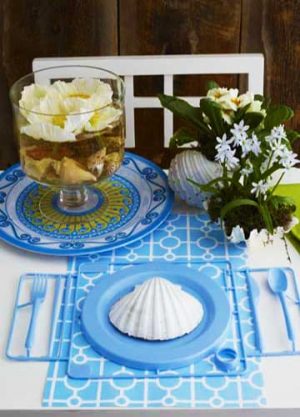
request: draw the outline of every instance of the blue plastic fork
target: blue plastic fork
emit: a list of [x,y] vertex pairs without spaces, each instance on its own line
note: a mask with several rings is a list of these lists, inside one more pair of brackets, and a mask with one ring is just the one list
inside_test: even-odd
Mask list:
[[25,347],[27,352],[27,356],[30,356],[30,352],[33,345],[38,314],[40,307],[43,302],[45,298],[47,287],[47,281],[45,277],[35,277],[31,289],[31,300],[30,304],[32,305],[32,312],[29,326],[25,343]]

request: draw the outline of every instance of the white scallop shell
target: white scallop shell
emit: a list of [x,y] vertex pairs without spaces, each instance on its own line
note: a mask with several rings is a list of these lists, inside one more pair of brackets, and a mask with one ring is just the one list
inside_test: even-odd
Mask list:
[[187,180],[191,179],[200,184],[205,184],[221,175],[221,169],[220,165],[207,159],[201,152],[194,150],[187,150],[175,156],[171,162],[169,170],[169,184],[172,189],[182,200],[186,201],[187,204],[198,207],[203,207],[203,202],[209,197],[208,193],[200,192],[202,191]]
[[172,283],[166,279],[159,277],[154,277],[135,287],[133,291],[126,295],[114,304],[109,313],[109,318],[112,324],[120,331],[133,337],[151,340],[167,340],[179,337],[189,333],[196,328],[202,319],[203,315],[203,309],[201,303],[194,297],[190,294],[186,292],[178,285]]

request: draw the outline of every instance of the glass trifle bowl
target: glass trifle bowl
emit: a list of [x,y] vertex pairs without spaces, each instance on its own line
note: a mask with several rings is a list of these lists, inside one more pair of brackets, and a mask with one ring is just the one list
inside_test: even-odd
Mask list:
[[[53,196],[52,201],[58,209],[70,214],[83,213],[95,207],[98,198],[92,187],[116,172],[122,163],[125,143],[124,84],[122,78],[111,72],[97,67],[68,65],[38,70],[23,77],[13,84],[10,91],[10,96],[14,111],[15,126],[18,138],[21,166],[26,175],[35,181],[48,187]],[[46,191],[41,199],[48,198]],[[43,205],[41,200],[41,210],[43,210]]]

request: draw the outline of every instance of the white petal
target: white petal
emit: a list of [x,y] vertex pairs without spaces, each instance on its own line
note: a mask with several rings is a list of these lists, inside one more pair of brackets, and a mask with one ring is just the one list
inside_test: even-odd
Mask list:
[[73,82],[67,82],[59,80],[55,82],[54,82],[51,87],[52,90],[57,92],[63,96],[65,97],[66,96],[74,95],[77,93],[77,89]]
[[73,132],[77,134],[81,132],[91,117],[93,113],[89,112],[85,112],[87,113],[79,114],[71,114],[67,116],[65,122],[64,126],[64,130],[69,132]]
[[21,128],[21,132],[33,138],[38,139],[42,139],[53,142],[60,142],[75,141],[76,139],[74,134],[63,129],[58,126],[48,123],[35,123],[37,124],[28,125]]
[[21,98],[19,101],[19,105],[24,109],[30,110],[34,107],[38,105],[40,101],[47,93],[50,87],[37,84],[30,84],[32,85],[25,86],[23,90],[22,91]]
[[239,103],[238,107],[240,108],[244,107],[250,103],[253,102],[254,98],[254,95],[252,93],[248,92],[247,92],[244,94],[240,95],[238,99],[239,99]]
[[91,95],[95,93],[96,92],[106,94],[112,92],[110,85],[99,80],[94,78],[75,78],[71,83],[79,94],[87,94]]
[[97,131],[102,130],[108,127],[110,127],[121,117],[122,111],[111,106],[109,106],[99,111],[94,113],[94,115],[89,121],[86,125],[85,128],[86,131]]

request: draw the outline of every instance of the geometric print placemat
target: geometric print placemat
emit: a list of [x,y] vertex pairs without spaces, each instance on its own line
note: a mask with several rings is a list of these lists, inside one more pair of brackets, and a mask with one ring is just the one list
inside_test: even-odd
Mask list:
[[[263,390],[263,380],[259,365],[259,360],[255,358],[248,358],[247,363],[247,371],[244,375],[233,377],[209,377],[137,379],[120,379],[116,378],[79,380],[67,377],[67,369],[68,363],[63,361],[50,363],[44,391],[42,406],[47,407],[88,408],[109,408],[113,407],[128,408],[162,408],[166,407],[193,408],[255,408],[265,406],[266,402]],[[71,272],[77,272],[81,264],[91,261],[100,261],[104,259],[109,259],[111,263],[126,262],[131,263],[153,261],[209,262],[229,260],[235,269],[245,265],[246,255],[245,246],[231,244],[224,238],[224,234],[219,225],[211,223],[206,214],[194,214],[173,212],[162,226],[142,239],[126,247],[120,248],[108,253],[97,254],[86,257],[71,258],[69,265]],[[244,320],[250,319],[247,315],[247,308],[242,304]],[[119,364],[116,372],[126,371]]]
[[[74,311],[73,315],[75,319],[72,326],[69,354],[68,376],[75,378],[93,378],[97,379],[118,378],[163,378],[174,377],[221,376],[227,374],[216,367],[214,358],[216,354],[212,353],[190,365],[169,371],[146,371],[120,366],[97,353],[87,342],[82,332],[80,319],[83,303],[87,295],[101,279],[125,268],[130,276],[130,270],[135,264],[128,264],[128,261],[120,260],[112,264],[107,260],[102,258],[100,262],[96,261],[81,264],[77,277]],[[206,262],[194,261],[186,265],[190,270],[195,272],[204,279],[213,280],[224,290],[230,305],[231,315],[230,324],[224,340],[218,349],[227,348],[234,349],[237,353],[239,363],[235,372],[230,372],[232,376],[239,375],[246,371],[245,348],[245,341],[252,341],[253,327],[252,322],[249,323],[249,310],[244,318],[244,311],[250,306],[246,285],[233,289],[233,277],[229,262],[220,260],[212,262]],[[137,263],[145,268],[151,268],[151,263]],[[171,261],[162,263],[167,269]],[[239,309],[238,299],[243,303]],[[242,335],[240,323],[244,330]],[[179,266],[185,264],[180,262]]]

